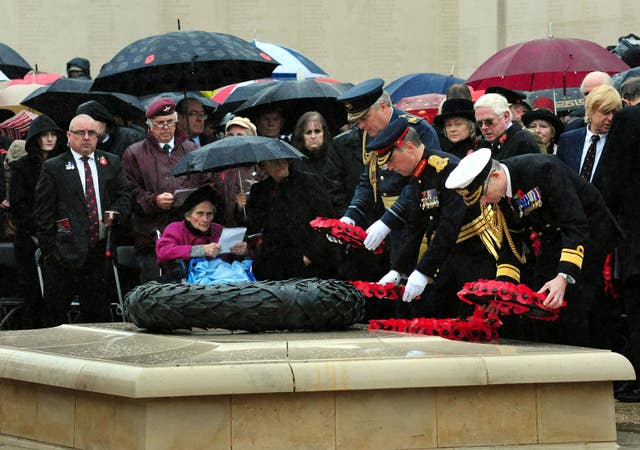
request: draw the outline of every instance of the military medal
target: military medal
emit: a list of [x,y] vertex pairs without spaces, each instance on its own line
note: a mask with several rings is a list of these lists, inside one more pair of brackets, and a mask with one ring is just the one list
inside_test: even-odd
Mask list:
[[538,208],[542,206],[542,196],[540,191],[538,187],[534,187],[533,189],[529,191],[525,194],[520,191],[518,193],[518,199],[514,198],[520,212],[520,216],[530,214],[533,210]]
[[435,208],[439,206],[439,201],[436,189],[431,189],[426,191],[422,191],[421,194],[420,206],[422,210],[430,209]]

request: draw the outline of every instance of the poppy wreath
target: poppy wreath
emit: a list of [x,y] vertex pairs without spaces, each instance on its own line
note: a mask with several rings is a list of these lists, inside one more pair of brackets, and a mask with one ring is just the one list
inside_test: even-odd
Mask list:
[[497,328],[502,324],[496,313],[490,313],[478,305],[472,315],[465,319],[453,318],[438,319],[434,318],[398,319],[370,320],[368,329],[372,331],[379,330],[436,336],[451,340],[475,342],[495,342],[499,339]]
[[396,300],[402,297],[404,290],[404,286],[397,286],[390,282],[389,283],[379,284],[374,282],[358,281],[351,281],[351,284],[362,293],[365,298],[374,298],[390,300]]
[[[367,234],[362,228],[356,225],[352,225],[342,222],[338,219],[318,217],[311,221],[310,222],[310,226],[318,232],[328,234],[353,247],[362,247]],[[378,254],[382,254],[384,241],[371,253]]]
[[[550,309],[543,305],[547,294],[537,293],[524,284],[516,284],[509,282],[483,279],[472,282],[466,282],[458,293],[459,299],[465,303],[483,306],[491,306],[504,315],[524,315],[533,319],[552,321],[558,319],[559,309]],[[567,306],[564,300],[561,307]]]

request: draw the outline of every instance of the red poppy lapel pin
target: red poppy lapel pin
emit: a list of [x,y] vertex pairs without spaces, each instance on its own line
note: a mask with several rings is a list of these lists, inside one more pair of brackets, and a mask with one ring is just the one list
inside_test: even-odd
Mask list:
[[104,156],[100,156],[98,161],[100,165],[105,166],[108,164],[107,160]]

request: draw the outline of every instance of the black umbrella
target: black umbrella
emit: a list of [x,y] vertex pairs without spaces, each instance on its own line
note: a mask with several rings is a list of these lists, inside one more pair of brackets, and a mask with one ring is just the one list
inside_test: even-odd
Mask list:
[[257,93],[250,97],[239,107],[235,110],[236,114],[249,116],[255,119],[258,113],[265,108],[280,108],[285,118],[285,126],[282,132],[291,133],[299,117],[306,112],[314,110],[320,112],[325,118],[332,132],[334,132],[346,122],[346,110],[341,102],[336,101],[337,97],[348,88],[348,84],[329,83],[310,79],[291,81],[282,81]]
[[190,92],[165,92],[161,94],[151,95],[142,97],[139,99],[142,105],[145,110],[152,102],[160,98],[170,98],[177,104],[182,100],[186,98],[195,99],[202,103],[205,113],[211,117],[216,111],[218,107],[218,104],[198,91],[194,91]]
[[26,60],[10,47],[0,42],[0,69],[8,78],[13,79],[21,78],[30,71],[33,70]]
[[235,82],[268,77],[279,63],[246,41],[234,36],[220,33],[193,30],[167,33],[144,38],[129,44],[104,65],[96,78],[93,89],[124,92],[139,96],[155,93],[171,91],[193,91],[210,89]]
[[67,124],[75,115],[76,108],[81,104],[91,100],[97,101],[107,108],[109,112],[120,116],[124,119],[130,119],[136,121],[144,121],[144,107],[135,96],[113,92],[91,91],[93,80],[60,78],[49,85],[44,86],[34,91],[20,103],[48,115],[60,124]]
[[278,81],[271,79],[263,79],[259,80],[254,80],[230,85],[217,89],[215,94],[212,96],[212,100],[219,103],[216,116],[222,118],[226,113],[231,113],[246,101],[247,99],[261,91],[278,83]]
[[236,166],[247,164],[258,163],[262,161],[293,158],[298,159],[304,157],[301,153],[288,143],[282,140],[258,136],[232,136],[213,142],[183,156],[171,173],[176,176],[209,171],[217,171]]

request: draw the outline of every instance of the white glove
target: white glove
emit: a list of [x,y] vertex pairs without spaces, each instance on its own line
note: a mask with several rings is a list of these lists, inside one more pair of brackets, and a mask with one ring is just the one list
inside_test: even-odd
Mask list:
[[[339,239],[329,234],[326,234],[326,238],[331,242],[337,244],[342,244],[343,242]],[[347,216],[343,216],[340,220],[342,222],[351,225],[355,225],[355,221]]]
[[395,287],[396,286],[398,285],[401,279],[400,273],[394,270],[391,270],[377,282],[380,284],[393,283]]
[[355,224],[355,221],[351,218],[347,216],[343,216],[340,220],[340,221],[348,224],[352,226],[356,225]]
[[376,249],[381,243],[386,236],[390,233],[391,229],[380,220],[376,220],[366,231],[367,235],[363,243],[366,249],[372,251]]
[[420,272],[415,269],[410,275],[407,280],[402,300],[406,302],[410,302],[422,293],[428,283],[429,278]]

